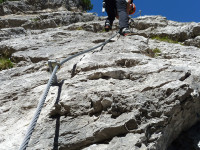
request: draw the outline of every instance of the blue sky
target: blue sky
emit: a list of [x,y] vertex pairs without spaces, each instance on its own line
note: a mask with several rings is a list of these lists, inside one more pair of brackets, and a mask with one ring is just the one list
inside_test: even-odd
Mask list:
[[[171,20],[181,22],[200,22],[200,0],[156,0],[134,0],[134,2],[136,6],[136,13],[140,10],[142,11],[142,15],[160,15],[166,17],[167,17],[168,20]],[[102,6],[102,1],[104,0],[91,0],[91,2],[93,5],[93,10],[89,12],[97,12],[99,16],[105,16],[107,15],[106,12],[104,13],[101,12]]]

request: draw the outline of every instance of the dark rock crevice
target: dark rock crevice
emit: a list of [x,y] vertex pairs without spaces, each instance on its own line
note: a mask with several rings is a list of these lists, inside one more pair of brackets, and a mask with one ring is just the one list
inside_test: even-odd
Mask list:
[[[163,133],[163,135],[158,139],[155,150],[156,149],[167,149],[167,148],[178,135],[183,131],[189,128],[193,125],[198,121],[200,120],[200,116],[199,118],[198,115],[195,115],[200,113],[199,109],[195,109],[200,106],[200,103],[198,102],[200,98],[200,97],[196,100],[192,99],[189,95],[189,97],[183,95],[184,99],[180,98],[180,103],[175,102],[177,103],[176,104],[173,109],[175,113],[168,116],[168,118],[172,118],[168,120],[168,125],[164,128]],[[189,92],[190,94],[192,93],[190,92]],[[192,117],[192,121],[191,119]]]
[[185,131],[182,132],[177,139],[176,138],[168,148],[167,150],[199,150],[200,146],[199,143],[200,139],[199,134],[200,136],[200,131],[199,126],[200,128],[200,124],[199,122],[197,123],[189,129]]

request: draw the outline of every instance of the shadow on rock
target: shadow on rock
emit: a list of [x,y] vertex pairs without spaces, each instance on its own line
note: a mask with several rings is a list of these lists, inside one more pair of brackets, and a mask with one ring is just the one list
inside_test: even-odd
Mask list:
[[[59,146],[58,141],[59,137],[60,123],[60,115],[58,114],[54,116],[50,116],[55,119],[56,119],[56,121],[55,134],[53,146],[53,150],[58,150],[58,144]],[[58,86],[58,92],[56,100],[55,105],[58,104],[59,100],[60,100],[60,96],[62,91],[62,88],[64,81],[63,79],[61,82],[54,86]]]

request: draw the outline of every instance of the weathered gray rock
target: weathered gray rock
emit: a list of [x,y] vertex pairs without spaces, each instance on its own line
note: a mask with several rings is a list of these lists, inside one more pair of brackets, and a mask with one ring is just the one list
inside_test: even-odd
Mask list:
[[[49,28],[54,28],[65,25],[69,25],[78,22],[86,22],[94,20],[96,20],[96,16],[90,13],[83,13],[77,12],[77,13],[66,11],[59,11],[57,12],[48,12],[39,14],[29,15],[28,14],[24,15],[9,15],[0,19],[0,29],[1,27],[0,36],[0,41],[12,38],[13,37],[20,36],[24,35],[27,31],[24,30],[41,30]],[[97,23],[93,23],[93,26],[89,25],[85,25],[84,29],[88,31],[96,32],[100,30],[102,31],[103,30],[103,26],[101,24]]]
[[4,5],[0,4],[0,16],[1,16],[5,15],[4,11],[3,6]]
[[48,19],[44,19],[46,20],[37,21],[33,22],[35,21],[26,22],[28,23],[23,24],[23,27],[26,29],[33,29],[31,30],[36,29],[43,29],[50,28],[54,28],[58,26],[55,22],[54,20]]
[[[200,48],[192,46],[185,46],[178,44],[163,42],[147,38],[144,33],[149,29],[134,29],[138,35],[124,37],[120,36],[113,39],[104,47],[78,57],[64,64],[59,70],[57,74],[58,81],[60,82],[59,86],[52,86],[49,92],[43,109],[37,125],[34,131],[27,149],[60,149],[77,150],[81,149],[88,150],[128,150],[132,149],[137,150],[166,150],[182,131],[189,129],[200,120],[199,113],[200,115],[200,71],[199,67],[200,63]],[[0,42],[0,54],[8,53],[16,64],[14,68],[6,70],[0,72],[0,146],[2,150],[7,149],[18,149],[33,115],[37,104],[45,88],[48,79],[50,75],[46,65],[48,59],[61,61],[65,58],[82,51],[95,46],[109,38],[116,31],[107,33],[101,31],[105,21],[93,21],[89,22],[79,22],[71,25],[41,30],[29,30],[25,35]],[[173,29],[180,29],[180,24],[196,30],[196,24],[185,24],[168,21],[161,17],[150,17],[151,18],[157,19],[157,28],[153,30],[156,35],[168,27],[173,26]],[[51,15],[44,15],[42,20],[51,19]],[[155,55],[155,49],[160,49],[159,55]],[[168,29],[169,36],[174,34]],[[180,35],[179,30],[175,32]],[[155,26],[148,21],[151,26]],[[169,23],[165,26],[165,22]]]
[[195,37],[200,35],[200,23],[182,23],[171,21],[166,20],[166,18],[165,17],[157,16],[144,16],[136,18],[132,24],[137,30],[133,30],[137,33],[146,37],[152,37],[156,36],[165,37],[169,37],[170,39],[182,42],[191,38],[195,38]]
[[200,36],[195,37],[194,39],[190,39],[185,41],[184,44],[190,46],[195,46],[200,48]]
[[76,7],[78,8],[81,7],[80,0],[48,0],[50,1],[46,0],[25,0],[25,2],[26,4],[34,6],[36,10],[51,8],[55,9],[56,8],[63,6],[64,6],[69,10],[71,10],[71,8]]
[[17,37],[23,35],[25,35],[27,33],[25,29],[21,27],[18,27],[14,28],[5,28],[0,30],[0,41],[12,38],[13,37]]
[[134,22],[134,27],[138,29],[139,30],[144,30],[151,27],[153,28],[162,27],[166,27],[168,25],[168,21],[167,21],[166,17],[158,16],[144,16],[134,19],[135,23]]
[[67,25],[78,22],[87,22],[96,19],[96,16],[90,13],[84,13],[76,12],[78,13],[66,11],[57,11],[59,12],[44,13],[37,15],[21,15],[17,16],[17,15],[12,16],[4,17],[1,19],[0,20],[0,28],[4,28],[19,27],[21,26],[27,29],[39,29],[54,28],[58,26],[65,25]]
[[20,13],[25,13],[27,11],[33,10],[33,7],[24,3],[23,1],[7,1],[2,4],[3,6],[3,10],[1,11],[5,13],[3,15],[13,14]]
[[[103,32],[104,28],[104,26],[100,23],[97,21],[95,22],[94,20],[93,22],[87,23],[78,23],[70,25],[69,25],[67,29],[70,30],[83,30],[93,32],[97,33],[95,32]],[[95,43],[99,43],[98,41],[94,41]],[[101,40],[100,42],[102,42]]]
[[65,7],[67,10],[72,11],[76,10],[77,11],[82,11],[82,5],[81,0],[25,0],[25,3],[29,5],[34,7],[35,10],[48,9],[46,8],[55,9],[61,7]]
[[19,27],[23,24],[27,22],[29,20],[22,18],[16,18],[12,17],[14,18],[4,19],[5,18],[1,19],[0,20],[0,28],[8,28],[15,27]]
[[63,11],[59,12],[53,13],[48,13],[42,14],[35,19],[28,22],[22,25],[24,28],[29,29],[39,29],[54,28],[63,25],[67,25],[78,22],[86,22],[91,21],[95,19],[95,16],[91,14],[83,13],[75,13]]
[[78,12],[83,11],[83,5],[81,2],[81,0],[23,0],[19,1],[7,1],[3,3],[0,7],[0,16],[11,14],[21,13],[22,14],[33,13],[37,13],[37,11],[47,9],[51,9],[54,11],[56,11],[61,8],[64,8],[70,11],[74,11]]

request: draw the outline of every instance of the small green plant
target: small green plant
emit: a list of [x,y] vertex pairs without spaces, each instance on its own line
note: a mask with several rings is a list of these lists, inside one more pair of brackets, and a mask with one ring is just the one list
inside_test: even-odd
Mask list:
[[32,23],[33,22],[36,22],[40,20],[39,18],[31,18]]
[[92,5],[90,0],[81,0],[81,5],[84,11],[88,11],[93,9],[93,5]]
[[156,48],[152,50],[154,54],[154,57],[156,57],[160,55],[161,54],[161,50],[157,48]]
[[77,30],[83,30],[83,27],[80,26],[75,29]]
[[9,58],[3,57],[1,55],[0,60],[0,70],[8,69],[13,67],[13,64]]
[[151,38],[154,39],[165,42],[172,43],[180,43],[176,40],[173,40],[168,37],[169,36],[162,37],[158,36],[155,36]]

